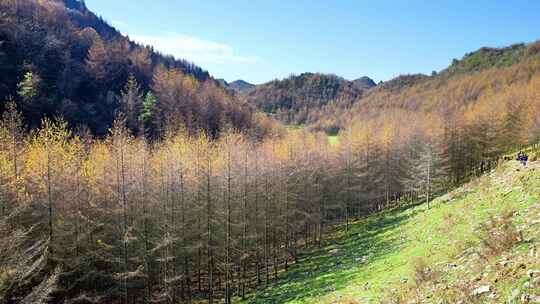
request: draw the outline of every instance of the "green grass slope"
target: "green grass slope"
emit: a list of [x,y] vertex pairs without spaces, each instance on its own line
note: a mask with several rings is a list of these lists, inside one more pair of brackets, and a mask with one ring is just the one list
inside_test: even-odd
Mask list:
[[540,164],[531,162],[526,169],[516,162],[512,161],[502,165],[496,170],[436,199],[429,210],[425,204],[394,209],[360,220],[354,224],[347,236],[341,228],[328,235],[324,248],[303,252],[298,264],[293,265],[287,273],[282,273],[280,279],[250,296],[244,303],[496,303],[518,303],[540,301]]

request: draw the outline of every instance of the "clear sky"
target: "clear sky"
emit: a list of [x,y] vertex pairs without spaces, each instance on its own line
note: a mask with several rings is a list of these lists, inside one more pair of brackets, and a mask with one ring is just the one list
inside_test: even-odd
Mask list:
[[381,0],[375,1],[347,0],[137,0],[86,0],[87,6],[132,39],[154,45],[156,49],[194,62],[209,71],[213,76],[231,81],[239,78],[256,84],[305,72],[333,73],[351,80],[366,75],[377,81],[390,79],[400,74],[413,73],[426,73],[446,67],[453,58],[460,58],[466,53],[484,46],[504,46],[519,42],[531,42],[540,38],[540,1],[534,0],[423,0]]

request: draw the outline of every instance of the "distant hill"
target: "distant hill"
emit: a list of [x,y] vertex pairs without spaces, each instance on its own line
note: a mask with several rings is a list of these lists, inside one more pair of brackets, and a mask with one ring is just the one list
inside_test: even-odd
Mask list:
[[364,93],[347,108],[339,111],[332,111],[328,110],[319,117],[318,121],[311,122],[311,128],[333,132],[348,125],[351,119],[357,121],[362,121],[376,117],[382,117],[392,112],[406,111],[410,115],[439,115],[446,116],[459,113],[468,107],[477,106],[481,104],[488,109],[495,108],[495,104],[503,100],[508,91],[519,97],[511,97],[514,102],[513,107],[518,107],[519,103],[529,103],[526,96],[522,96],[526,90],[527,85],[540,75],[540,41],[526,44],[522,43],[500,48],[483,47],[476,51],[466,54],[460,59],[454,59],[448,67],[439,72],[435,72],[430,75],[420,74],[412,74],[402,75],[381,83]]
[[[431,75],[421,74],[409,74],[401,75],[377,85],[373,80],[366,76],[350,81],[335,75],[315,73],[305,73],[280,80],[276,80],[254,87],[245,95],[248,103],[288,124],[304,124],[332,133],[341,128],[350,118],[359,114],[382,115],[381,108],[388,110],[390,104],[397,108],[411,110],[439,110],[443,107],[461,107],[482,95],[490,86],[497,88],[501,82],[514,78],[524,81],[540,69],[540,42],[530,44],[520,43],[501,48],[483,47],[473,52],[465,54],[462,59],[454,59],[448,67],[439,72],[434,71]],[[477,85],[473,93],[466,91],[465,87],[474,83]],[[452,93],[451,102],[447,96]],[[491,84],[479,84],[485,81]],[[455,94],[462,95],[457,99]]]
[[243,80],[237,80],[232,82],[228,85],[238,91],[243,92],[243,93],[248,91],[254,88],[256,86]]
[[449,67],[442,71],[441,74],[448,77],[463,74],[478,72],[486,69],[493,68],[507,67],[517,63],[535,52],[529,48],[524,42],[506,47],[501,48],[483,47],[473,52],[466,54],[461,60],[454,59]]
[[216,79],[217,83],[223,87],[225,88],[229,86],[228,82],[226,80],[222,79]]
[[368,90],[378,85],[370,78],[366,76],[363,76],[363,77],[353,80],[352,83],[360,89],[363,90]]
[[372,87],[371,82],[367,79],[362,79],[356,82],[352,82],[338,76],[330,74],[312,73],[305,73],[298,75],[293,75],[285,79],[279,80],[274,80],[264,84],[257,86],[249,91],[246,96],[247,102],[254,105],[261,110],[278,118],[285,123],[302,124],[316,120],[321,110],[330,104],[334,104],[343,107],[347,107],[360,97],[366,89]]
[[243,80],[236,80],[232,82],[228,83],[226,80],[222,79],[217,79],[216,81],[223,87],[227,89],[234,91],[232,92],[245,93],[249,91],[255,87],[255,85]]
[[378,88],[380,90],[394,91],[395,92],[400,90],[406,88],[410,87],[420,82],[429,78],[429,76],[422,74],[408,74],[402,75],[396,77],[392,79],[381,83]]

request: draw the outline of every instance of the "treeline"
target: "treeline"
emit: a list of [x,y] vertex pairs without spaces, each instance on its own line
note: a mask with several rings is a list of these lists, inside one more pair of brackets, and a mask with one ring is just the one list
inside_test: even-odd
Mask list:
[[349,108],[353,102],[362,96],[363,92],[372,86],[371,82],[366,79],[360,79],[356,82],[348,81],[335,75],[312,73],[304,73],[299,75],[294,75],[282,80],[276,80],[257,86],[246,92],[245,98],[248,103],[267,113],[281,121],[288,124],[308,124],[312,123],[318,119],[318,113],[324,108],[332,104],[341,108]]
[[[213,136],[225,128],[248,129],[258,127],[258,118],[253,115],[250,107],[241,101],[234,99],[223,91],[207,72],[189,62],[158,54],[152,48],[137,45],[87,9],[83,2],[52,0],[0,0],[0,100],[6,100],[11,96],[16,100],[28,126],[32,128],[38,127],[43,118],[63,117],[71,128],[89,129],[94,135],[105,136],[113,121],[122,108],[121,94],[129,79],[135,79],[142,95],[151,91],[157,99],[153,106],[161,125],[151,124],[146,126],[146,131],[154,135],[160,133],[165,113],[181,114],[174,119],[179,120],[191,131],[201,128]],[[142,98],[135,98],[134,110],[140,110],[144,107]]]
[[324,131],[331,135],[347,128],[351,120],[370,119],[389,109],[398,109],[440,114],[461,111],[466,107],[482,98],[489,98],[515,85],[526,83],[539,72],[540,62],[540,42],[534,42],[527,44],[517,44],[502,48],[483,48],[467,54],[460,60],[454,59],[447,69],[429,75],[419,74],[401,75],[376,86],[371,79],[365,78],[349,81],[333,75],[306,73],[281,80],[276,80],[259,86],[245,94],[246,101],[272,116],[287,124],[305,125],[312,130]]
[[0,226],[0,300],[5,303],[37,303],[49,298],[56,302],[89,303],[106,302],[139,303],[151,302],[168,303],[189,302],[205,298],[209,303],[223,301],[227,303],[276,278],[298,259],[298,248],[324,243],[325,231],[337,226],[347,232],[351,220],[385,208],[411,201],[426,200],[494,167],[503,153],[539,141],[540,77],[535,76],[530,81],[471,104],[465,109],[441,115],[407,110],[389,110],[376,117],[349,125],[340,135],[338,144],[329,144],[325,135],[295,130],[282,137],[256,141],[230,129],[215,140],[203,131],[190,134],[185,127],[167,129],[162,141],[148,142],[144,136],[133,137],[129,127],[129,111],[121,113],[106,139],[96,139],[86,134],[77,135],[71,132],[65,122],[44,120],[41,127],[29,134],[25,133],[21,116],[13,102],[7,103],[0,130],[0,196],[2,204]]
[[468,74],[492,68],[508,67],[521,61],[535,54],[534,45],[532,48],[524,43],[518,43],[507,47],[497,48],[483,47],[476,51],[465,54],[461,60],[453,59],[451,65],[442,71],[440,72],[446,77],[454,77],[461,74]]
[[280,133],[281,126],[261,113],[252,111],[249,106],[230,95],[222,88],[218,86],[213,82],[199,82],[179,71],[159,67],[155,70],[150,91],[144,92],[133,75],[129,77],[118,98],[119,107],[117,113],[124,113],[127,127],[133,134],[143,136],[152,140],[158,140],[163,138],[167,132],[176,132],[178,126],[183,126],[188,135],[192,135],[202,131],[214,140],[229,129],[241,130],[244,134],[254,138],[259,139]]
[[540,73],[540,41],[528,44],[519,44],[500,49],[486,48],[467,54],[460,60],[455,60],[447,69],[429,76],[421,74],[403,75],[382,83],[367,92],[348,106],[332,101],[318,111],[312,111],[312,117],[308,128],[334,133],[338,130],[346,129],[351,120],[370,119],[388,110],[402,110],[416,112],[432,113],[444,116],[450,113],[466,112],[469,105],[488,100],[499,99],[498,95],[525,85]]

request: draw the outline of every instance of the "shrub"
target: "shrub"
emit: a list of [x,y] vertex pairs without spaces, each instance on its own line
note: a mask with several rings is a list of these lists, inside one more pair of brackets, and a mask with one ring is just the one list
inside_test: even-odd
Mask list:
[[497,216],[491,216],[489,220],[480,227],[479,232],[479,237],[482,243],[481,256],[485,258],[496,256],[511,248],[522,241],[521,232],[516,227],[512,221],[512,219],[516,211],[512,209],[507,209]]
[[538,155],[539,153],[537,152],[535,153],[534,153],[530,156],[529,161],[537,161],[538,159]]
[[420,286],[428,282],[432,282],[438,279],[440,275],[440,273],[431,268],[428,264],[425,258],[419,257],[414,260],[414,275],[416,286]]

